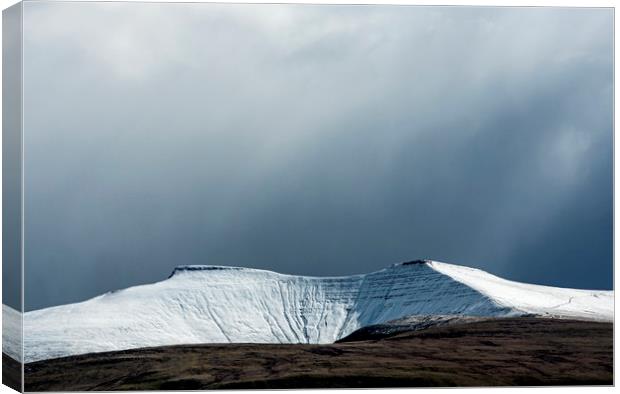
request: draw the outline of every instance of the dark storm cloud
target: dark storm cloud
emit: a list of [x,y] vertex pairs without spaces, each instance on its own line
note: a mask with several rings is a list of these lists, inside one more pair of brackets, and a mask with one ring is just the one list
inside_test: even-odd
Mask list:
[[337,275],[372,271],[403,260],[429,258],[477,267],[511,279],[562,286],[602,288],[612,287],[612,11],[604,9],[361,7],[333,6],[29,3],[25,9],[26,307],[30,309],[80,300],[113,289],[162,279],[178,264],[216,264],[250,266],[297,274]]

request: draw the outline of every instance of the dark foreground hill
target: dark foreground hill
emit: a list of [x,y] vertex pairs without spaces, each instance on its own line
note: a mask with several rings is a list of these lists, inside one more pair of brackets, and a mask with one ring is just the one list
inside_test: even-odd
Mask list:
[[31,363],[25,366],[26,391],[38,391],[184,389],[301,388],[374,387],[556,385],[613,385],[613,332],[611,323],[605,323],[535,318],[512,318],[469,322],[402,333],[379,340],[364,340],[328,345],[301,345],[229,344],[190,345],[150,348],[75,356]]

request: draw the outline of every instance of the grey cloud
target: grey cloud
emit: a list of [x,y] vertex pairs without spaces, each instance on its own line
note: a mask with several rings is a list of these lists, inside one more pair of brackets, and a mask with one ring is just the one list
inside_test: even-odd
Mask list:
[[257,267],[298,274],[335,275],[371,271],[402,260],[425,257],[478,267],[512,279],[563,286],[609,288],[612,284],[611,201],[612,123],[612,10],[604,9],[373,7],[256,5],[27,3],[25,14],[26,269],[27,309],[81,300],[111,289],[160,280],[177,264],[225,264]]

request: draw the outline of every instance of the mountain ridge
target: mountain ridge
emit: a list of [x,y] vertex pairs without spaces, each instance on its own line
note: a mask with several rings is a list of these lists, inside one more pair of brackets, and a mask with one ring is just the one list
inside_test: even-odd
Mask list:
[[397,264],[372,273],[334,277],[311,277],[281,274],[267,270],[222,266],[177,266],[166,280],[107,293],[83,302],[28,312],[24,314],[24,360],[28,362],[77,354],[165,345],[205,343],[332,343],[362,327],[386,322],[409,316],[453,315],[468,316],[509,317],[531,315],[606,321],[613,320],[613,291],[566,289],[512,282],[476,269],[427,260],[416,260]]

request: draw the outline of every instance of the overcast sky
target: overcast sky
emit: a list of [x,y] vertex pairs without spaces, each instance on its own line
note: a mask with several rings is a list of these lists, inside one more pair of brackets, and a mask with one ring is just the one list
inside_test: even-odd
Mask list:
[[269,5],[26,2],[24,6],[25,266],[27,310],[83,300],[110,290],[165,279],[177,264],[218,264],[263,268],[291,274],[342,275],[374,271],[400,261],[425,258],[477,267],[513,280],[567,287],[610,289],[612,285],[612,9],[589,9]]

